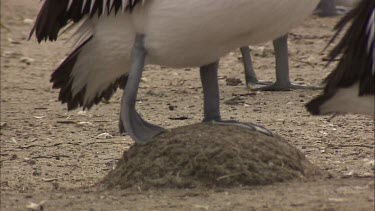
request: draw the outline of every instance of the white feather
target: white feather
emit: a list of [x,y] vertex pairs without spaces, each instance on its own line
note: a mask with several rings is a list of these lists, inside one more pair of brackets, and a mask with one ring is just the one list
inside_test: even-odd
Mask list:
[[109,9],[111,9],[113,7],[114,1],[115,0],[110,0],[110,4]]
[[122,13],[125,13],[127,1],[129,0],[122,0]]
[[[82,28],[78,31],[85,37],[94,34],[93,38],[88,42],[79,55],[72,71],[72,91],[74,96],[86,87],[84,103],[90,102],[118,78],[128,73],[131,62],[131,55],[135,34],[145,34],[144,44],[147,51],[146,63],[174,67],[197,67],[211,63],[233,50],[242,46],[256,44],[274,39],[286,33],[292,28],[309,16],[320,0],[311,0],[307,1],[295,0],[238,0],[234,1],[222,0],[155,0],[144,3],[143,7],[135,7],[133,13],[127,13],[117,17],[113,12],[108,16],[102,16],[98,19],[87,19],[88,22],[84,24],[86,28]],[[110,0],[111,8],[115,0]]]
[[81,13],[83,13],[84,7],[85,9],[86,1],[88,0],[83,0],[82,8],[81,9]]
[[69,41],[73,39],[74,41],[72,46],[74,47],[78,47],[80,45],[87,39],[94,34],[94,30],[95,28],[92,21],[86,20],[80,25],[79,30],[75,31],[71,37],[71,38],[66,41]]
[[102,15],[105,15],[106,7],[107,0],[103,0],[102,13]]
[[372,11],[369,21],[368,19],[367,30],[368,41],[367,46],[367,51],[370,56],[372,56],[372,75],[375,75],[375,37],[375,9],[372,9]]
[[96,1],[97,0],[91,0],[90,10],[89,14],[91,14]]
[[73,2],[73,0],[69,0],[68,5],[66,11],[70,11],[69,10]]

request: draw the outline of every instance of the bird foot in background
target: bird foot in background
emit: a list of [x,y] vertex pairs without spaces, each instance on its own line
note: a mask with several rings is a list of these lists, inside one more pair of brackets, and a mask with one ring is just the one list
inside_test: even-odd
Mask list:
[[322,90],[323,88],[324,87],[314,86],[297,85],[289,83],[285,85],[277,83],[275,83],[270,85],[258,87],[250,87],[251,90],[258,91],[289,91],[301,89],[304,90]]
[[260,81],[256,80],[258,81],[253,81],[247,82],[246,86],[251,89],[258,88],[259,88],[266,85],[270,85],[273,83],[269,81]]
[[325,11],[321,9],[317,9],[312,13],[315,15],[317,15],[321,17],[327,17],[342,16],[346,14],[349,10],[348,8],[344,7],[336,7],[336,9],[331,11]]

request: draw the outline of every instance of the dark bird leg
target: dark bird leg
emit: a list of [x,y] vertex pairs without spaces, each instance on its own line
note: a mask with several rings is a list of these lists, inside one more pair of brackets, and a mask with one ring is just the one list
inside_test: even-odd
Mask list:
[[242,55],[244,67],[244,71],[245,75],[246,86],[250,88],[254,87],[258,85],[267,85],[271,84],[271,82],[267,82],[261,81],[258,80],[256,75],[252,64],[251,51],[249,47],[247,46],[243,46],[245,47],[241,47],[240,50]]
[[136,143],[146,143],[152,140],[153,137],[166,130],[158,126],[152,124],[142,119],[135,107],[136,103],[137,94],[144,66],[145,58],[147,53],[144,47],[144,35],[140,35],[138,34],[135,39],[132,54],[132,62],[127,83],[123,93],[121,109],[120,113],[123,125],[126,131],[130,136]]
[[295,85],[290,82],[289,71],[288,46],[287,42],[288,38],[288,35],[284,35],[274,40],[273,43],[275,51],[276,69],[276,81],[275,83],[271,85],[258,88],[254,88],[253,90],[272,91],[288,91],[296,89],[308,89],[315,90],[322,89],[319,87],[309,86]]
[[243,123],[235,121],[229,120],[222,120],[220,113],[220,101],[218,81],[218,61],[213,63],[209,64],[200,68],[200,74],[203,91],[204,99],[204,117],[203,122],[213,122],[214,124],[227,125],[234,125],[244,127],[252,131],[258,131],[270,136],[273,136],[271,132],[264,128],[260,126],[250,123]]

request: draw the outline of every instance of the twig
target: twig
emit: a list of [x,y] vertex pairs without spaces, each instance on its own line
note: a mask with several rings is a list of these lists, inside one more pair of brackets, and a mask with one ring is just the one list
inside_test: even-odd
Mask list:
[[58,143],[51,145],[37,145],[21,146],[16,147],[22,149],[27,149],[35,147],[54,147],[65,144],[70,145],[80,145],[80,142],[76,143],[69,142],[67,143]]
[[38,159],[45,158],[47,159],[56,158],[54,159],[62,157],[69,158],[70,158],[70,156],[64,155],[53,155],[51,156],[38,156],[30,158],[32,159]]
[[222,176],[217,178],[217,181],[227,178],[239,175],[243,174],[241,173],[233,173],[235,174],[230,174]]

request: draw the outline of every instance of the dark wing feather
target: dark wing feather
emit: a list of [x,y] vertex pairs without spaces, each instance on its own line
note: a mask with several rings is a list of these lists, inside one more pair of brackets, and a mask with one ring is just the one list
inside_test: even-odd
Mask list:
[[339,88],[349,87],[359,82],[360,86],[358,96],[369,95],[374,95],[375,91],[374,87],[375,83],[374,67],[375,57],[374,44],[375,40],[368,31],[368,26],[370,25],[375,26],[374,14],[375,10],[375,0],[362,0],[357,6],[339,21],[335,27],[336,33],[331,40],[330,45],[346,27],[350,22],[351,24],[341,40],[330,53],[329,56],[330,62],[340,56],[342,56],[338,64],[331,74],[325,79],[326,86],[323,94],[310,101],[306,106],[309,112],[315,115],[320,114],[320,108],[319,107],[332,97]]
[[[30,39],[35,32],[38,42],[49,40],[52,41],[56,40],[60,30],[64,27],[70,24],[74,24],[78,22],[87,16],[91,18],[95,15],[102,16],[100,15],[106,14],[107,15],[113,12],[117,13],[120,9],[131,12],[136,5],[143,0],[127,0],[124,6],[122,0],[114,0],[111,6],[111,0],[87,0],[85,6],[83,0],[72,0],[70,7],[68,8],[69,4],[69,0],[45,0],[45,1],[37,17],[35,24],[30,33]],[[105,2],[106,7],[104,12],[103,4]]]
[[74,109],[78,107],[83,107],[83,109],[90,109],[94,104],[98,104],[103,99],[109,100],[114,93],[118,88],[124,89],[126,85],[127,80],[128,76],[124,75],[119,78],[111,84],[99,95],[98,95],[91,101],[86,104],[85,105],[83,101],[86,90],[85,86],[80,92],[73,96],[72,89],[72,85],[73,81],[71,79],[72,71],[75,64],[78,56],[81,51],[84,47],[92,38],[91,36],[75,49],[54,72],[51,76],[51,80],[49,81],[53,83],[53,88],[57,89],[60,88],[59,99],[62,103],[67,103],[68,110]]
[[340,32],[344,29],[347,24],[352,23],[341,40],[330,53],[329,56],[330,61],[332,61],[336,58],[342,55],[339,63],[332,73],[325,79],[326,87],[324,92],[331,92],[340,87],[349,87],[358,81],[360,84],[360,91],[359,96],[370,94],[374,94],[375,90],[374,88],[375,78],[373,71],[374,56],[373,50],[367,51],[368,44],[372,43],[370,48],[374,48],[374,40],[370,40],[369,34],[367,32],[367,26],[371,20],[371,16],[375,9],[375,0],[362,0],[355,9],[351,11],[339,21],[335,27],[337,31],[331,42],[335,40]]

